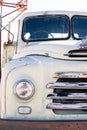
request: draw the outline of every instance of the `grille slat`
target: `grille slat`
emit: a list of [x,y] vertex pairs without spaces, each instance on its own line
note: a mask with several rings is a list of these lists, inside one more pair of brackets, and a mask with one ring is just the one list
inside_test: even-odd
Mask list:
[[47,86],[47,88],[49,88],[56,89],[54,88],[61,89],[87,89],[87,82],[84,83],[80,82],[79,83],[77,82],[78,83],[74,82],[73,83],[67,82],[57,82],[53,83],[49,83]]
[[82,103],[73,104],[69,104],[55,103],[51,103],[47,105],[47,108],[50,109],[59,109],[60,110],[61,109],[66,110],[64,109],[69,110],[73,110],[71,109],[78,110],[87,110],[87,103],[82,104]]
[[52,77],[57,78],[87,78],[87,72],[58,72],[54,73],[54,76]]
[[47,99],[61,99],[74,100],[87,100],[87,95],[84,94],[83,96],[77,96],[77,97],[73,95],[72,94],[70,98],[70,95],[66,96],[55,96],[55,93],[53,97],[53,94],[54,93],[47,95]]

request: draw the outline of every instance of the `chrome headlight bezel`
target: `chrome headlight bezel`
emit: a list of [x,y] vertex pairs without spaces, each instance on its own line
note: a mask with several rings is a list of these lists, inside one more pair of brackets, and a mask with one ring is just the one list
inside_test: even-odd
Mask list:
[[17,81],[14,86],[14,90],[13,90],[16,97],[22,100],[27,100],[32,99],[30,98],[34,95],[35,91],[35,88],[33,84],[30,80],[23,79],[18,81]]

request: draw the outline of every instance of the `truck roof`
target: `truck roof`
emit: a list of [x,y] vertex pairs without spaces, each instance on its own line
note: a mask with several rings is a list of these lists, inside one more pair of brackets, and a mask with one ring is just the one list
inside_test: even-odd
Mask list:
[[87,12],[85,11],[68,11],[62,10],[59,10],[55,11],[43,11],[31,12],[27,12],[23,14],[20,18],[21,20],[25,18],[25,17],[32,16],[45,15],[55,15],[59,14],[68,15],[70,17],[74,15],[84,15],[85,16],[86,15],[87,17]]

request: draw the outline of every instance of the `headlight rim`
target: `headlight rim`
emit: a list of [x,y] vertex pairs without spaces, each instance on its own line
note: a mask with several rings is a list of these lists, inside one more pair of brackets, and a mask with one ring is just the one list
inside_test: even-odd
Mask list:
[[[31,80],[25,79],[21,79],[17,81],[14,85],[14,89],[13,90],[14,94],[18,99],[26,101],[31,99],[35,92],[35,87]],[[17,87],[18,84],[23,82],[25,82],[29,83],[30,86],[31,84],[32,90],[32,94],[26,98],[22,98],[18,95],[16,91]]]

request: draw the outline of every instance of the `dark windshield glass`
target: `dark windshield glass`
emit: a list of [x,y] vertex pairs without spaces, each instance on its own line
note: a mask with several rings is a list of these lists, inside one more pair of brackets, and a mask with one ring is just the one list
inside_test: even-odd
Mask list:
[[32,17],[28,17],[24,19],[23,24],[22,37],[24,41],[37,40],[43,40],[52,39],[50,40],[55,39],[63,39],[68,38],[69,34],[69,18],[67,16],[63,15],[54,15],[56,16],[51,15],[49,16],[44,16]]
[[74,38],[79,39],[81,39],[87,36],[87,17],[85,16],[74,16],[72,19],[72,27],[73,33],[72,31]]

